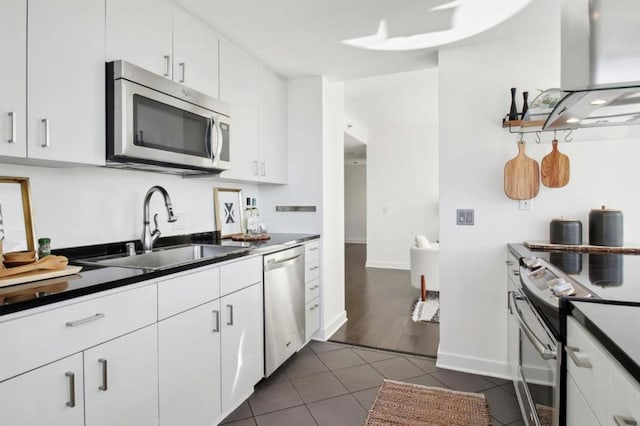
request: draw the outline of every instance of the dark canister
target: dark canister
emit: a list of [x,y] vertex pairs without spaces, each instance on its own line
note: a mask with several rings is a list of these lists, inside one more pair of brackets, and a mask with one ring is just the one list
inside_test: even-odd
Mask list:
[[620,210],[607,209],[603,205],[601,209],[592,209],[589,215],[589,245],[620,247],[623,246],[623,216]]
[[551,220],[550,225],[550,243],[555,244],[582,245],[582,225],[581,221],[574,219],[559,218]]

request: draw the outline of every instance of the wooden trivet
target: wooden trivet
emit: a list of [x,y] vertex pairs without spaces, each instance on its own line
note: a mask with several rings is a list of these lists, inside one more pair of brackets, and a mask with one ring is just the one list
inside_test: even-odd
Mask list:
[[263,234],[254,236],[250,235],[235,235],[230,238],[234,241],[257,241],[268,240],[272,237],[268,234]]
[[605,253],[628,254],[640,254],[640,247],[614,247],[606,246],[584,245],[554,244],[542,242],[529,242],[527,241],[523,244],[528,248],[534,250],[563,251],[569,251],[589,253]]

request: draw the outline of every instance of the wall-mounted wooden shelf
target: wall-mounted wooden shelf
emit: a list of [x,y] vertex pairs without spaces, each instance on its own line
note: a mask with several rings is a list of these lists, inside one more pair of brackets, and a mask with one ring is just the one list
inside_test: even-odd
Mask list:
[[522,128],[535,127],[542,127],[546,120],[527,121],[519,120],[503,120],[502,125],[503,128],[510,128],[510,129],[518,127]]

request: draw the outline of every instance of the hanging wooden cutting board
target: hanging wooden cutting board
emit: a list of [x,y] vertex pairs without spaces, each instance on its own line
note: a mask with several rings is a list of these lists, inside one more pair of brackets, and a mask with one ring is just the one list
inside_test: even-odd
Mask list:
[[550,188],[558,188],[566,186],[568,184],[570,175],[570,164],[568,156],[560,152],[557,147],[558,141],[554,139],[552,142],[553,147],[552,152],[544,157],[541,164],[541,177],[543,185]]
[[525,144],[523,140],[518,143],[518,155],[506,163],[504,170],[504,189],[505,193],[509,198],[517,200],[529,200],[537,196],[539,191],[540,175],[538,162],[525,155]]

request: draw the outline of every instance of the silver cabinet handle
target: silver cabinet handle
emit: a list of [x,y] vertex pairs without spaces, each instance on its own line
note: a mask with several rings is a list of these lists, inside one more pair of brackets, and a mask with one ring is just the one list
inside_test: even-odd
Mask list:
[[261,176],[266,176],[266,164],[265,162],[261,162]]
[[165,65],[165,71],[164,76],[169,78],[170,74],[171,56],[169,55],[164,55]]
[[320,287],[318,286],[320,285],[316,285],[312,287],[310,287],[310,290],[314,290]]
[[215,311],[212,311],[215,316],[216,320],[216,324],[214,329],[211,331],[218,333],[216,332],[220,332],[220,312],[217,310],[213,310]]
[[97,388],[102,391],[107,391],[108,389],[108,373],[107,360],[103,358],[101,358],[97,360],[102,366],[102,385],[101,385]]
[[579,354],[576,354],[581,351],[578,347],[566,346],[565,349],[567,353],[577,367],[582,368],[591,368],[593,367],[591,363],[588,359],[581,358]]
[[253,161],[253,165],[252,169],[253,169],[252,171],[255,176],[258,176],[259,174],[259,163],[256,159],[256,161]]
[[514,263],[514,262],[510,260],[506,260],[505,263],[508,265],[513,265]]
[[614,421],[617,426],[637,426],[637,423],[635,419],[631,417],[624,416],[618,415],[614,415],[613,418]]
[[311,308],[310,306],[310,311],[312,311],[319,307],[319,305],[318,304],[314,304]]
[[89,317],[74,321],[66,322],[66,326],[69,327],[73,327],[88,323],[94,321],[101,319],[105,317],[105,314],[101,313],[97,313],[94,315]]
[[227,325],[233,325],[233,305],[227,304],[229,305],[226,305],[229,310],[229,322],[227,322]]
[[181,72],[182,76],[180,80],[179,81],[180,83],[184,83],[186,79],[186,66],[185,62],[180,62],[179,65],[180,69],[181,67]]
[[519,270],[515,269],[513,269],[512,272],[514,276],[519,276],[520,274]]
[[66,402],[66,406],[71,407],[75,407],[76,403],[75,386],[75,374],[71,372],[67,372],[66,371],[65,376],[69,378],[69,401]]
[[318,249],[318,247],[313,247],[308,249],[310,250],[308,251],[317,251]]
[[311,271],[319,269],[319,266],[312,266],[314,267],[310,267],[309,270]]
[[50,147],[50,136],[49,123],[49,119],[43,119],[41,120],[44,126],[44,142],[41,146],[44,148],[46,148]]
[[17,139],[16,133],[17,131],[16,116],[16,112],[9,112],[8,115],[11,119],[11,127],[10,138],[8,139],[8,143],[15,143]]
[[[546,360],[552,359],[556,359],[556,355],[555,351],[549,349],[535,334],[524,320],[520,314],[518,310],[516,301],[517,297],[515,292],[510,292],[510,296],[513,308],[513,311],[520,325],[520,328],[528,338],[542,358]],[[520,296],[520,300],[522,300],[522,296]]]

